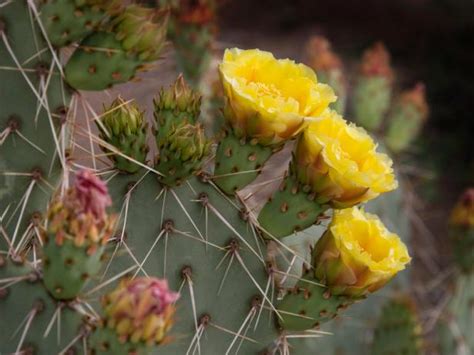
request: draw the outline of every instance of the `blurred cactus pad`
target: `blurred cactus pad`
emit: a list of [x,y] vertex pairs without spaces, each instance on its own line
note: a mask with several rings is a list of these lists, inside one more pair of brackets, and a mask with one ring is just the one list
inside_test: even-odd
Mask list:
[[[363,129],[341,117],[344,102],[338,106],[337,93],[345,86],[339,74],[318,77],[312,68],[289,59],[277,59],[270,51],[226,49],[218,69],[223,90],[221,111],[225,121],[220,133],[210,137],[201,120],[202,97],[197,84],[207,64],[216,5],[211,1],[168,3],[159,9],[112,0],[11,0],[0,4],[0,354],[212,354],[368,354],[373,340],[384,342],[386,321],[376,322],[384,296],[409,287],[409,223],[403,208],[403,186],[391,159]],[[126,82],[138,93],[150,67],[158,68],[167,37],[174,40],[179,71],[173,85],[155,88],[145,109],[139,97],[128,99],[115,92]],[[412,93],[402,97],[394,116],[415,111],[419,106]],[[325,68],[341,70],[340,63],[329,55]],[[390,80],[370,85],[364,78],[365,92],[373,85],[386,88]],[[371,58],[380,54],[368,54],[365,60],[387,62],[386,58]],[[328,43],[312,43],[319,50],[328,50]],[[377,103],[377,113],[386,110],[385,103]],[[415,108],[404,107],[408,100]]]
[[355,73],[350,72],[347,64],[334,50],[328,40],[321,36],[313,36],[308,41],[304,54],[305,62],[316,71],[321,81],[327,83],[333,87],[339,99],[332,106],[338,113],[343,114],[347,111],[352,120],[376,136],[394,154],[410,151],[410,147],[419,135],[429,115],[429,107],[426,101],[425,86],[421,83],[417,83],[411,88],[399,91],[396,72],[393,68],[390,53],[383,43],[378,42],[364,52],[358,63]]

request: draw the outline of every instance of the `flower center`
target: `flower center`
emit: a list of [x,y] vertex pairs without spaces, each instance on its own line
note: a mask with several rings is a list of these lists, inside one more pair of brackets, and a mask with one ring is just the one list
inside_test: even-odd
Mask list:
[[280,90],[273,84],[268,84],[260,82],[249,82],[248,84],[250,88],[252,88],[256,93],[259,97],[268,96],[270,96],[278,98],[282,98],[283,96]]

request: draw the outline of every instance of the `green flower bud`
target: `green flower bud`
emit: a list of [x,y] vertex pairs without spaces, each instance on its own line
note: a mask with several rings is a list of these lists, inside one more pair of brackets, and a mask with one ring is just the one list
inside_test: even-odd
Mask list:
[[124,101],[120,96],[107,108],[105,106],[102,120],[102,124],[98,124],[101,139],[112,145],[124,154],[132,159],[128,159],[104,148],[102,149],[107,153],[111,153],[109,157],[112,161],[117,169],[130,173],[134,173],[142,167],[135,162],[146,163],[146,157],[149,149],[146,140],[147,124],[144,115],[134,103]]

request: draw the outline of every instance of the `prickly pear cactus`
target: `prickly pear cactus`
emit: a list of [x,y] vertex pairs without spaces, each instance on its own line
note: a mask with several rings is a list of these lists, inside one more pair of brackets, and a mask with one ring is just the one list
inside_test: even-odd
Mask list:
[[[199,122],[200,97],[179,78],[174,86],[157,94],[151,133],[139,107],[118,98],[98,115],[80,92],[65,94],[66,82],[75,89],[98,90],[129,80],[143,63],[157,60],[166,30],[166,15],[135,5],[102,20],[98,30],[76,36],[80,44],[64,67],[59,54],[51,45],[34,1],[15,0],[2,4],[0,22],[1,45],[0,102],[6,113],[1,137],[0,302],[0,353],[209,354],[288,354],[290,339],[320,337],[318,327],[386,285],[410,260],[405,246],[376,216],[355,207],[397,187],[390,159],[377,151],[373,139],[327,108],[336,98],[331,87],[318,82],[313,70],[289,60],[278,60],[265,51],[227,50],[220,68],[226,96],[226,136],[218,142],[216,162],[212,158],[211,142]],[[238,185],[222,183],[221,178],[247,173],[224,164],[228,159],[244,169],[250,164],[253,179],[273,153],[294,138],[298,144],[286,173],[291,182],[290,194],[278,188],[270,200],[282,202],[279,207],[267,200],[262,210],[273,210],[287,216],[291,229],[283,231],[268,218],[262,218],[235,192],[253,180],[238,180]],[[334,217],[308,258],[297,251],[305,239],[299,239],[295,249],[283,239],[327,218],[327,209],[332,208]],[[357,159],[365,159],[364,171],[355,168],[352,176],[345,175],[323,151],[336,151],[347,158],[342,162],[352,166]],[[77,104],[93,112],[98,133],[76,119]],[[305,213],[284,207],[296,205],[304,196],[317,212]],[[93,162],[90,168],[79,162],[77,151],[87,154]],[[355,138],[362,148],[359,153],[347,154]],[[92,12],[99,2],[78,2]],[[307,118],[324,116],[319,125]],[[352,247],[335,241],[347,237]],[[225,144],[233,142],[230,156]],[[23,95],[12,94],[11,85]],[[300,270],[292,271],[297,259]],[[151,160],[147,152],[157,153]],[[320,141],[318,133],[328,136]]]

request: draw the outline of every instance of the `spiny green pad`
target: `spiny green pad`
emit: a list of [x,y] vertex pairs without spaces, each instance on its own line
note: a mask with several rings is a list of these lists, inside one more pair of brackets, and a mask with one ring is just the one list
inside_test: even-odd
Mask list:
[[112,14],[120,10],[121,5],[120,1],[114,0],[100,0],[96,1],[92,0],[83,1],[75,0],[47,0],[41,8],[41,19],[46,31],[49,40],[53,46],[58,47],[65,46],[82,39],[99,27],[102,21],[107,17],[108,13]]
[[128,103],[119,97],[107,108],[104,108],[104,112],[101,123],[97,123],[100,133],[100,138],[113,146],[125,155],[133,159],[133,161],[111,151],[103,146],[102,149],[107,153],[117,169],[123,172],[134,173],[138,171],[141,167],[138,163],[145,164],[147,155],[149,149],[147,143],[147,129],[148,125],[144,117],[144,113],[139,110],[135,103]]
[[293,289],[289,290],[277,307],[280,314],[279,324],[283,329],[288,330],[301,331],[319,327],[321,323],[331,320],[337,316],[339,311],[346,308],[355,301],[342,296],[334,296],[330,294],[326,287],[311,275],[311,271],[307,271],[297,283]]
[[365,128],[372,131],[378,129],[382,123],[385,115],[390,107],[392,90],[391,89],[391,83],[388,78],[380,76],[376,76],[372,77],[360,77],[354,89],[353,108],[356,122]]
[[[27,354],[56,354],[66,349],[67,345],[77,337],[82,328],[82,315],[72,309],[72,304],[61,303],[55,302],[41,285],[40,273],[25,262],[15,263],[7,260],[0,254],[0,280],[11,278],[19,278],[18,282],[9,285],[4,283],[0,284],[0,354],[11,354],[16,352],[19,345],[22,345],[18,350],[23,351]],[[60,306],[60,313],[61,321],[58,330],[58,323],[54,323],[50,331],[46,333],[48,326]],[[20,344],[21,337],[30,315],[32,319],[22,344]],[[72,348],[79,350],[82,342],[77,342]],[[59,331],[61,336],[57,337]]]
[[383,308],[380,317],[374,331],[374,338],[371,353],[373,355],[392,355],[396,354],[411,355],[415,355],[422,354],[422,348],[421,326],[419,323],[414,306],[410,300],[390,300]]
[[[167,278],[171,289],[180,291],[181,296],[177,303],[176,323],[170,332],[171,342],[158,347],[156,353],[162,355],[186,353],[196,332],[194,316],[204,329],[200,344],[202,354],[224,354],[251,310],[255,296],[263,297],[254,281],[264,290],[269,278],[264,261],[256,257],[265,246],[261,239],[256,239],[248,222],[242,219],[240,210],[227,198],[206,179],[202,181],[196,177],[192,177],[179,187],[162,188],[154,175],[149,173],[143,178],[144,170],[134,175],[118,175],[110,180],[109,187],[116,209],[124,208],[128,201],[123,199],[127,191],[131,191],[128,206],[128,214],[125,223],[126,241],[137,261],[142,264],[143,271],[139,270],[137,276],[146,274]],[[273,323],[267,323],[270,316],[268,308],[264,308],[257,329],[253,330],[256,318],[252,321],[252,331],[246,335],[258,343],[238,337],[233,353],[243,339],[239,354],[257,354],[278,336]],[[136,264],[131,255],[121,247],[111,263],[105,280]],[[246,268],[237,259],[237,251]],[[230,334],[222,329],[232,330]],[[193,311],[193,301],[196,307]]]
[[80,90],[104,90],[116,84],[129,81],[135,74],[142,63],[136,56],[130,55],[123,49],[119,40],[117,40],[115,34],[107,32],[95,32],[84,40],[76,50],[68,62],[65,68],[66,81],[74,88]]
[[233,195],[237,191],[249,184],[260,174],[260,170],[264,164],[274,152],[277,148],[263,146],[252,140],[247,140],[244,138],[239,139],[231,131],[227,131],[219,143],[216,154],[216,162],[214,174],[214,181],[223,191],[229,195]]
[[290,175],[285,178],[278,189],[264,206],[259,215],[258,220],[264,234],[269,237],[282,238],[307,228],[316,222],[323,212],[328,209],[328,206],[318,204],[314,200],[314,194],[308,192],[298,183],[293,175]]
[[[9,70],[5,68],[18,68],[3,40],[0,40],[0,71],[0,131],[3,135],[10,129],[9,133],[1,138],[0,151],[0,209],[3,219],[0,223],[11,240],[16,235],[15,243],[18,243],[35,216],[43,214],[51,195],[52,187],[56,186],[62,174],[54,134],[62,130],[67,138],[69,120],[67,106],[71,98],[69,90],[66,90],[57,67],[52,65],[52,56],[47,48],[47,44],[40,35],[41,31],[26,1],[2,2],[0,13],[0,33],[4,28],[7,41],[15,57],[21,65],[29,82],[25,78],[20,70]],[[0,236],[0,249],[5,250],[9,247],[4,238]],[[40,104],[32,87],[36,90],[37,94],[46,99],[47,105]],[[42,84],[47,83],[41,91]],[[24,250],[20,246],[19,253]]]
[[107,327],[99,327],[93,331],[88,340],[88,347],[93,354],[127,355],[133,354],[140,355],[145,355],[150,354],[150,350],[144,343],[140,342],[134,344],[127,342],[121,342],[114,330]]
[[78,295],[88,281],[97,274],[102,265],[102,257],[104,249],[102,246],[92,254],[87,253],[87,247],[79,247],[75,246],[73,241],[67,240],[60,246],[57,245],[53,236],[45,244],[43,249],[44,259],[43,273],[44,273],[43,281],[46,288],[55,299],[64,300],[72,299]]

